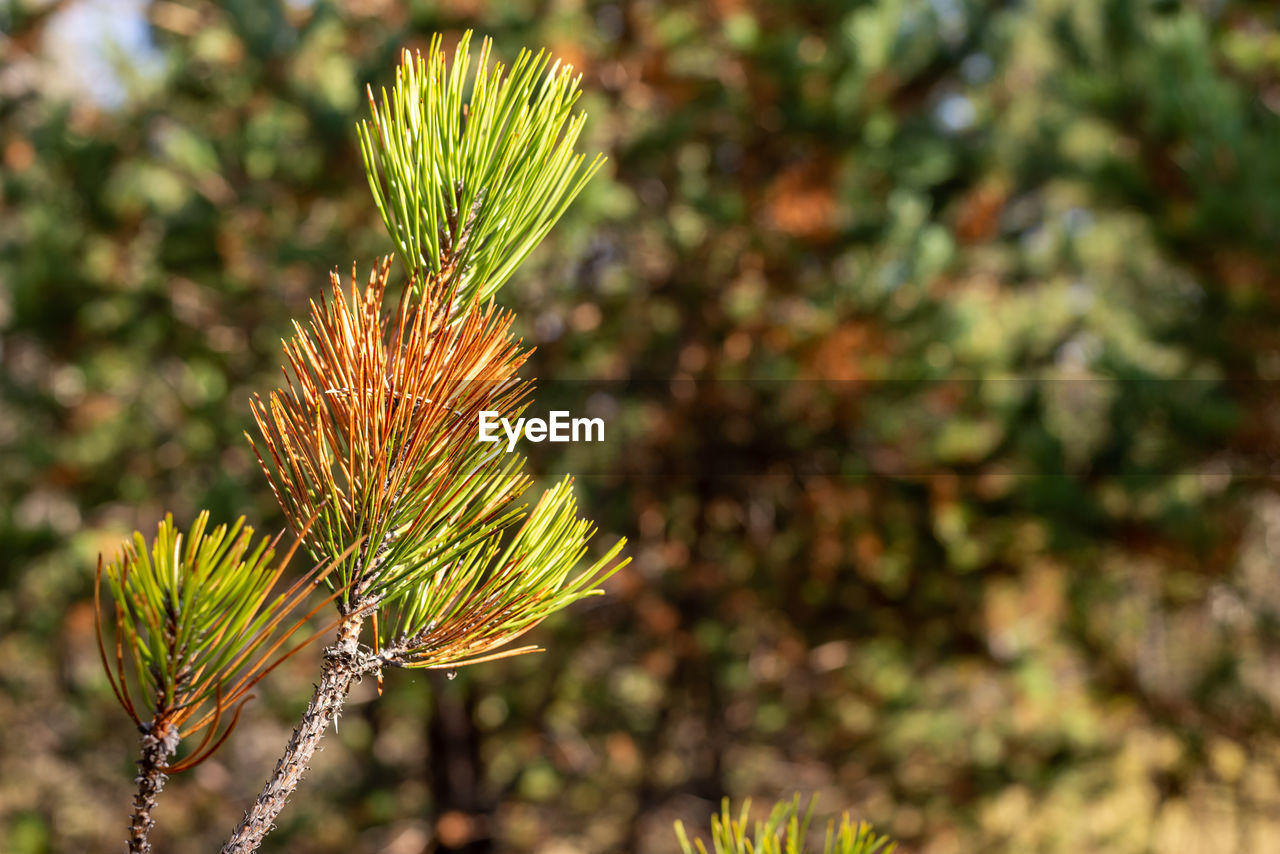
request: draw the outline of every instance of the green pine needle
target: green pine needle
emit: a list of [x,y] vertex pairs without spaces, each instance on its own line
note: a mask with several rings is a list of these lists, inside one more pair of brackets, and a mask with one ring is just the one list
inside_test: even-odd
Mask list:
[[524,520],[503,549],[501,530],[492,532],[466,549],[438,550],[439,558],[416,566],[396,585],[394,597],[383,608],[388,633],[380,640],[385,660],[404,667],[451,668],[536,651],[536,647],[502,648],[553,613],[578,600],[602,592],[595,586],[627,563],[627,559],[614,563],[626,542],[621,538],[607,553],[588,568],[570,577],[585,555],[595,528],[590,521],[577,517],[571,477],[547,490],[526,518],[523,511],[509,520],[508,525]]
[[100,560],[97,581],[98,593],[104,578],[114,614],[114,656],[108,656],[101,598],[97,598],[99,646],[110,683],[121,704],[140,727],[161,736],[176,732],[182,738],[213,724],[202,748],[208,746],[221,718],[269,670],[306,644],[312,635],[281,653],[281,649],[323,603],[307,614],[294,616],[322,572],[314,569],[278,593],[275,589],[293,552],[277,562],[273,544],[264,537],[255,542],[253,529],[240,520],[208,529],[209,513],[205,510],[186,533],[178,531],[170,514],[161,521],[150,547],[139,531],[109,563]]
[[[753,835],[748,836],[748,821],[751,799],[744,800],[738,817],[731,815],[729,798],[723,800],[720,813],[711,817],[710,836],[713,854],[799,854],[804,851],[813,809],[813,799],[802,816],[799,809],[800,799],[798,793],[791,801],[775,804],[766,823],[756,822]],[[886,837],[878,835],[864,822],[854,823],[846,812],[837,826],[834,820],[828,823],[822,854],[892,854],[897,846]],[[683,854],[708,854],[708,849],[701,839],[690,841],[682,822],[676,821],[675,832]]]
[[458,287],[458,305],[465,306],[474,294],[484,300],[497,291],[552,227],[605,160],[599,155],[589,162],[573,149],[585,122],[585,112],[573,113],[581,77],[546,54],[521,50],[508,73],[501,63],[490,64],[491,40],[485,38],[474,70],[469,57],[470,30],[460,39],[450,67],[436,35],[426,56],[405,52],[390,95],[383,88],[380,106],[369,89],[371,120],[359,123],[358,132],[368,180],[381,216],[418,288],[430,279]]

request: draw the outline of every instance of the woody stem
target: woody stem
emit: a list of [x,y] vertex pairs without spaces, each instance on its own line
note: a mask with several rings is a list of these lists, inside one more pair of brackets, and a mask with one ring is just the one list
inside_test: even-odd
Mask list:
[[355,610],[340,625],[336,641],[325,649],[322,678],[271,777],[222,849],[222,854],[248,854],[258,849],[273,826],[274,821],[301,780],[329,724],[337,719],[351,687],[371,667],[359,652],[358,639],[365,616],[363,611]]
[[166,782],[168,761],[175,751],[177,744],[176,731],[169,729],[165,735],[157,735],[158,727],[153,727],[151,731],[144,732],[141,738],[141,752],[137,764],[139,772],[136,778],[137,790],[134,796],[129,830],[128,851],[132,854],[151,854],[150,834],[155,825],[152,813],[156,805],[158,795],[163,789]]

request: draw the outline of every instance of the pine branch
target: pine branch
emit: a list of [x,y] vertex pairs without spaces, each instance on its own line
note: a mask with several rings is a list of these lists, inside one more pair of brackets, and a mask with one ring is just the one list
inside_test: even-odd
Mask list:
[[[239,522],[208,529],[208,513],[201,513],[188,533],[179,533],[169,515],[160,522],[150,550],[140,532],[108,563],[99,558],[94,595],[98,648],[109,683],[122,707],[143,733],[129,832],[129,851],[147,852],[157,798],[169,776],[201,763],[219,748],[236,725],[250,689],[278,665],[302,649],[316,634],[289,645],[327,599],[305,614],[297,615],[315,583],[328,571],[318,566],[280,592],[274,592],[298,544],[273,566],[275,542],[253,541],[253,531]],[[203,730],[204,736],[180,761],[172,761],[184,739]],[[112,603],[112,621],[103,617],[103,580]]]
[[[490,41],[484,41],[473,81],[466,34],[448,69],[437,36],[427,57],[405,55],[393,89],[359,131],[374,199],[412,275],[395,312],[382,314],[390,258],[374,269],[362,293],[352,280],[349,299],[335,274],[331,299],[312,304],[311,322],[286,343],[286,385],[252,406],[263,439],[254,449],[283,512],[318,566],[279,594],[273,592],[294,550],[272,569],[276,541],[255,543],[243,520],[208,531],[204,512],[184,539],[166,516],[149,553],[141,533],[109,565],[99,561],[95,589],[99,650],[113,693],[144,734],[130,834],[130,851],[148,851],[154,805],[168,775],[200,763],[220,747],[235,725],[252,686],[309,641],[281,650],[317,610],[285,626],[314,583],[325,582],[338,609],[336,641],[325,650],[322,677],[273,774],[222,850],[255,851],[297,785],[355,681],[383,666],[454,667],[534,651],[506,646],[550,614],[597,590],[591,586],[608,575],[622,544],[572,579],[594,529],[577,517],[569,479],[546,493],[531,512],[513,502],[528,486],[521,459],[475,440],[480,411],[518,418],[530,387],[516,375],[528,354],[511,334],[512,316],[483,303],[537,245],[602,162],[572,151],[585,117],[573,112],[579,79],[544,54],[521,53],[509,73],[489,63]],[[113,602],[114,644],[108,641],[100,596],[103,578]],[[359,638],[366,618],[373,622],[375,640],[385,648],[366,653]],[[174,763],[182,738],[203,730],[204,738]]]
[[[383,93],[383,110],[360,128],[362,148],[376,203],[412,275],[394,312],[382,314],[391,259],[375,267],[363,292],[356,289],[354,265],[349,294],[334,273],[330,298],[312,303],[310,321],[285,342],[285,385],[252,405],[262,442],[250,440],[279,505],[314,558],[331,564],[341,620],[337,641],[326,650],[323,677],[269,780],[224,847],[224,854],[256,851],[304,774],[329,724],[337,718],[353,682],[382,666],[455,667],[533,651],[505,646],[553,612],[597,591],[591,587],[623,564],[611,566],[623,543],[574,579],[569,576],[584,555],[593,527],[577,517],[569,479],[547,492],[531,513],[513,503],[528,486],[521,459],[476,440],[480,411],[518,418],[531,387],[516,375],[528,354],[511,334],[512,316],[483,303],[539,242],[597,167],[572,152],[584,117],[570,117],[579,81],[541,55],[520,54],[509,76],[488,67],[489,41],[483,45],[470,106],[461,102],[470,75],[467,34],[447,71],[437,36],[427,58],[405,56],[392,98]],[[365,618],[371,618],[377,649],[368,655],[358,643]]]

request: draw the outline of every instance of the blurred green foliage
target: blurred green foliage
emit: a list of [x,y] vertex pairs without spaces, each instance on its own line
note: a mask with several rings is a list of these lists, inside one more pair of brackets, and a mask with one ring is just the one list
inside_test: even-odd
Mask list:
[[[0,846],[14,852],[115,850],[123,832],[133,738],[97,665],[89,603],[94,557],[171,510],[182,525],[199,509],[281,524],[244,441],[250,395],[273,382],[280,336],[322,290],[327,269],[391,251],[362,175],[354,128],[365,82],[387,85],[399,51],[470,27],[495,37],[497,57],[544,45],[584,72],[585,146],[611,161],[502,294],[539,348],[530,376],[553,380],[698,379],[657,404],[617,394],[611,423],[637,425],[626,447],[574,448],[545,463],[549,472],[591,467],[580,502],[610,538],[628,535],[635,560],[600,598],[540,630],[547,653],[475,669],[452,682],[404,672],[379,702],[365,684],[267,847],[279,851],[672,851],[671,821],[701,827],[724,794],[771,802],[798,789],[818,793],[820,819],[846,808],[917,852],[1226,852],[1271,850],[1280,838],[1280,693],[1278,689],[1280,502],[1272,492],[1280,369],[1280,15],[1271,3],[1198,0],[876,0],[872,2],[408,2],[141,2],[138,27],[100,26],[119,43],[111,78],[82,38],[93,0],[9,0],[0,13]],[[226,749],[167,791],[158,812],[161,849],[209,851],[239,817],[306,698],[316,662],[303,655],[266,684]],[[771,463],[827,450],[858,462],[798,477]]]

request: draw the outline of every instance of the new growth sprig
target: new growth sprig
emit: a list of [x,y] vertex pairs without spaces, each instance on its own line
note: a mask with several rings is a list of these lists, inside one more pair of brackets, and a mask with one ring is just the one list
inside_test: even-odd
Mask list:
[[[800,797],[797,793],[792,800],[776,803],[766,821],[749,825],[751,799],[744,800],[737,818],[731,813],[729,798],[723,798],[720,813],[711,816],[710,838],[712,854],[799,854],[805,850],[814,804],[813,798],[804,812],[800,812]],[[888,837],[875,833],[867,823],[854,821],[845,812],[837,825],[834,819],[828,822],[821,854],[892,854],[897,846]],[[708,854],[708,849],[702,839],[689,840],[682,821],[676,821],[675,831],[683,854]]]
[[[142,733],[139,786],[131,828],[130,850],[149,851],[150,814],[166,776],[198,765],[220,747],[235,726],[251,688],[279,664],[297,652],[316,635],[306,632],[300,642],[289,643],[325,602],[299,614],[316,581],[327,576],[328,568],[315,568],[276,591],[297,545],[276,562],[275,541],[255,538],[242,519],[208,529],[209,514],[203,511],[184,535],[167,514],[150,546],[139,532],[107,563],[100,556],[95,581],[95,613],[100,655],[114,695]],[[182,760],[172,761],[182,741],[204,730],[204,735]],[[104,579],[110,603],[104,616],[102,591]]]
[[437,279],[457,286],[462,306],[474,295],[484,300],[497,291],[545,236],[605,160],[601,155],[589,161],[573,149],[585,123],[585,113],[573,113],[582,77],[544,52],[520,51],[508,72],[501,63],[490,64],[492,41],[484,38],[474,69],[469,50],[471,31],[462,35],[449,66],[437,34],[425,56],[405,50],[390,94],[383,88],[380,103],[368,87],[371,118],[358,127],[365,168],[376,205],[401,257],[420,288]]
[[[264,537],[254,544],[252,528],[244,525],[244,519],[208,530],[209,513],[204,511],[185,535],[177,530],[170,514],[160,522],[150,550],[141,532],[109,563],[100,562],[95,584],[99,649],[114,694],[134,722],[144,732],[175,743],[207,728],[203,741],[183,761],[165,766],[170,773],[192,767],[212,754],[231,731],[248,691],[276,665],[301,648],[310,637],[277,658],[272,658],[323,604],[299,618],[277,638],[276,631],[307,597],[313,580],[327,576],[319,567],[300,577],[269,600],[297,546],[273,566],[275,544]],[[104,575],[114,607],[114,662],[108,660],[100,591]],[[232,723],[215,739],[221,719],[234,706]]]

